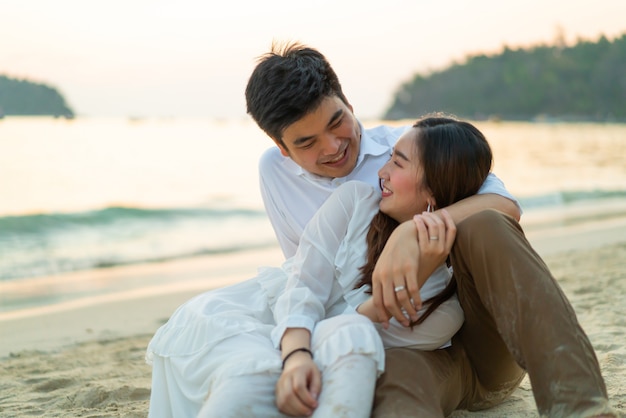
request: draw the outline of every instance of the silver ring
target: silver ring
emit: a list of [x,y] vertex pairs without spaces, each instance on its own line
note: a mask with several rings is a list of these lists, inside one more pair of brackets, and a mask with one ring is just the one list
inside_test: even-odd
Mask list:
[[439,239],[439,237],[437,236],[430,236],[429,239],[435,241]]
[[405,288],[405,286],[401,285],[402,286],[397,286],[394,288],[394,292],[398,292],[404,290]]

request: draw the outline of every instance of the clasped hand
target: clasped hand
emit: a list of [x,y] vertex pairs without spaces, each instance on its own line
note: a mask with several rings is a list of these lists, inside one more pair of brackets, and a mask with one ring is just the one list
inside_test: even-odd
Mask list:
[[309,354],[303,352],[299,352],[290,357],[286,363],[283,371],[276,385],[276,403],[278,408],[281,412],[291,416],[308,416],[312,414],[317,405],[317,398],[321,390],[321,373]]
[[405,326],[409,326],[410,322],[418,319],[417,311],[422,307],[422,301],[420,295],[420,288],[428,278],[447,258],[453,245],[456,234],[456,227],[452,219],[446,210],[441,210],[437,214],[425,212],[399,225],[390,236],[376,264],[372,278],[372,290],[374,303],[380,320],[385,328],[389,325],[388,321],[392,317]]

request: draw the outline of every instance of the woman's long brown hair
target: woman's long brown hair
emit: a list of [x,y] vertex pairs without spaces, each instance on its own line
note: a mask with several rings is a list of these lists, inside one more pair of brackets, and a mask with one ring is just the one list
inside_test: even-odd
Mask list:
[[[470,123],[439,115],[423,117],[412,126],[418,129],[414,150],[423,168],[423,183],[418,186],[430,188],[438,207],[446,207],[458,201],[477,193],[489,173],[492,163],[492,152],[484,135]],[[390,235],[399,224],[396,220],[379,211],[373,218],[367,236],[367,262],[361,269],[362,277],[356,287],[372,284],[372,275],[377,261]],[[427,309],[412,325],[420,324],[442,303],[451,297],[456,292],[456,282],[453,276],[449,284],[439,293],[423,302]]]

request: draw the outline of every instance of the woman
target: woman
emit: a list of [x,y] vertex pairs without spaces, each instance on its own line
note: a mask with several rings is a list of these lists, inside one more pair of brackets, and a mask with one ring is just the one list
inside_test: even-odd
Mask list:
[[[476,193],[488,175],[491,165],[491,151],[483,135],[469,123],[438,117],[419,120],[398,142],[390,159],[380,171],[382,195],[365,183],[349,182],[337,189],[307,226],[295,256],[286,261],[280,269],[263,269],[255,279],[197,296],[179,308],[165,325],[158,330],[148,347],[147,359],[153,362],[153,385],[149,416],[305,416],[370,416],[376,376],[384,370],[384,347],[411,347],[426,350],[446,347],[463,322],[463,315],[455,296],[451,273],[444,262],[454,239],[454,224],[444,212],[445,224],[424,211],[437,206],[443,207]],[[372,325],[379,320],[368,290],[373,268],[388,236],[398,224],[414,217],[422,253],[439,254],[439,261],[420,282],[420,300],[413,301],[420,308],[413,327],[407,328],[393,319],[386,327]],[[398,286],[398,294],[410,291]]]

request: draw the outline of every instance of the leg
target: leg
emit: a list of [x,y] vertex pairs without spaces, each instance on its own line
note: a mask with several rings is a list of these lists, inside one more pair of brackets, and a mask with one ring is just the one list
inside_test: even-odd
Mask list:
[[511,218],[496,211],[486,210],[467,219],[458,225],[457,236],[452,252],[452,260],[460,301],[465,313],[466,321],[458,336],[473,368],[476,390],[466,401],[466,407],[473,409],[485,408],[500,401],[513,391],[523,376],[523,372],[517,365],[528,371],[539,413],[551,417],[569,417],[588,416],[609,410],[606,389],[593,348],[581,327],[570,304],[546,266],[527,241],[518,223]]
[[[156,332],[147,349],[146,360],[153,365],[150,417],[196,417],[210,393],[215,387],[227,392],[220,384],[232,381],[235,376],[252,376],[265,373],[280,373],[280,353],[271,345],[269,333],[273,327],[273,319],[266,295],[258,280],[253,279],[196,296],[179,307],[167,323]],[[246,397],[244,392],[240,400],[232,405],[233,409],[246,402]],[[221,406],[220,414],[227,410]],[[275,274],[274,269],[265,274]],[[210,411],[210,405],[203,411]]]
[[149,418],[173,418],[176,416],[192,418],[196,416],[201,403],[201,398],[196,402],[188,402],[177,382],[175,378],[176,372],[172,367],[170,363],[170,359],[165,357],[155,356],[152,361],[152,383],[150,400],[149,405]]
[[377,374],[383,371],[384,363],[384,349],[379,335],[371,321],[364,316],[353,314],[336,316],[319,322],[314,330],[311,343],[315,361],[322,374],[322,388],[319,398],[318,406],[314,412],[313,417],[343,417],[347,418],[370,417]]
[[440,418],[448,415],[457,408],[469,386],[465,376],[469,376],[469,364],[460,346],[454,340],[452,346],[445,349],[440,349],[432,351],[425,351],[403,348],[388,349],[386,355],[386,371],[378,380],[372,417],[388,418],[400,418],[414,416],[429,418]]
[[237,376],[225,378],[213,385],[210,395],[199,413],[197,418],[229,418],[252,417],[277,418],[288,418],[288,416],[280,413],[277,409],[275,402],[275,385],[279,376],[279,373],[260,373],[260,374]]
[[313,418],[325,418],[329,417],[342,418],[368,417],[370,416],[376,379],[377,369],[376,362],[370,357],[357,354],[350,354],[340,358],[333,364],[324,370],[322,376],[322,389],[319,399],[319,405],[312,414]]
[[218,344],[204,355],[211,361],[220,365],[211,367],[210,373],[202,373],[207,381],[207,389],[204,393],[203,403],[198,417],[207,418],[217,417],[221,418],[256,417],[263,418],[288,417],[279,412],[275,400],[275,386],[281,372],[280,351],[274,348],[269,337],[269,331],[258,330],[236,335]]

